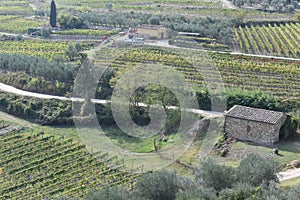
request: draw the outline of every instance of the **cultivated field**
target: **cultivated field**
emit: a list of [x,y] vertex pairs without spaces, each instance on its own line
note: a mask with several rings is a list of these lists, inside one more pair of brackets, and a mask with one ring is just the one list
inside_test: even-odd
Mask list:
[[[220,72],[225,88],[240,88],[248,90],[255,90],[259,89],[275,96],[283,100],[285,99],[299,101],[300,99],[299,93],[300,89],[300,69],[299,67],[300,63],[296,61],[284,61],[266,58],[259,58],[219,53],[209,53],[210,59]],[[154,48],[148,47],[150,48],[140,48],[129,50],[120,54],[111,66],[118,72],[121,74],[129,68],[138,65],[143,62],[147,63],[152,62],[162,63],[173,67],[177,70],[183,73],[186,79],[197,86],[203,85],[203,78],[200,72],[207,73],[212,69],[202,64],[200,71],[196,69],[193,65],[183,58],[173,53],[166,49]],[[211,82],[214,82],[214,75],[210,73]],[[197,55],[197,51],[190,50],[191,54],[194,53]],[[204,53],[198,52],[199,56]],[[97,53],[100,57],[101,52]]]
[[278,56],[300,58],[300,23],[283,23],[279,24],[273,23],[275,24],[261,25],[254,25],[242,27],[234,28],[235,41],[237,50],[244,53],[255,54],[269,55]]
[[123,172],[121,170],[123,166],[121,161],[119,161],[114,157],[109,157],[105,152],[100,152],[93,154],[88,153],[85,146],[71,139],[66,139],[53,135],[47,135],[42,132],[22,131],[14,131],[0,136],[1,151],[0,160],[1,175],[0,178],[0,199],[39,199],[48,196],[53,197],[59,194],[63,194],[76,197],[83,197],[87,192],[89,188],[96,187],[100,187],[116,185],[123,185],[131,188],[135,180],[139,175]]

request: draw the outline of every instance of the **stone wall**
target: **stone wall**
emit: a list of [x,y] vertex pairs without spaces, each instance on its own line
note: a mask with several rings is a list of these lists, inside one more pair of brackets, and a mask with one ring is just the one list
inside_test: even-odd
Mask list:
[[232,137],[243,141],[249,141],[260,144],[271,144],[278,141],[279,139],[279,132],[281,127],[285,120],[285,116],[276,124],[271,124],[260,122],[245,120],[227,116],[225,120],[225,132],[227,132],[228,136],[228,137]]

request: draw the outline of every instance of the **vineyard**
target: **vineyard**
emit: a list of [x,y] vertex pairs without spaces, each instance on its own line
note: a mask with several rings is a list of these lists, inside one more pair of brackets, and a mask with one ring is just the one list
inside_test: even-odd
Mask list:
[[[224,84],[225,88],[241,88],[249,90],[254,90],[259,89],[275,96],[281,99],[300,100],[300,63],[296,62],[286,62],[269,59],[261,59],[239,56],[234,56],[227,54],[209,53],[210,56],[220,73]],[[142,63],[162,63],[166,65],[173,66],[179,71],[183,73],[186,79],[197,86],[203,85],[203,78],[197,69],[186,60],[179,56],[164,49],[152,48],[137,48],[132,50],[129,52],[124,53],[117,52],[120,56],[110,65],[118,72],[119,76],[130,67],[134,67]],[[201,72],[209,73],[213,83],[215,76],[209,72],[213,69],[206,66],[201,66]],[[98,57],[100,57],[100,52],[98,52]]]
[[298,58],[300,57],[300,23],[293,23],[279,24],[279,25],[275,23],[274,25],[268,24],[269,25],[254,26],[254,25],[243,27],[234,28],[235,41],[237,49],[238,50],[243,53],[268,55],[289,57]]
[[72,29],[70,30],[65,30],[54,32],[53,33],[53,34],[66,35],[80,35],[97,36],[107,36],[112,35],[118,33],[117,31],[109,30],[99,30],[83,29]]
[[[0,32],[18,33],[22,34],[26,33],[28,28],[34,28],[43,26],[48,24],[48,22],[38,21],[30,19],[28,19],[15,15],[0,15]],[[1,13],[1,8],[0,11]]]
[[[55,0],[61,6],[57,9],[74,9],[80,12],[92,11],[93,12],[104,13],[109,10],[108,5],[111,4],[113,11],[122,12],[128,12],[132,11],[137,12],[151,13],[155,14],[159,12],[160,14],[167,15],[173,14],[180,15],[199,17],[207,17],[207,16],[219,18],[219,19],[237,17],[244,16],[246,21],[258,20],[257,16],[259,16],[259,20],[266,21],[274,21],[274,19],[289,20],[293,18],[293,15],[289,15],[285,13],[276,13],[264,12],[256,10],[223,9],[227,7],[223,5],[222,1],[214,0],[210,1],[206,0],[195,1],[183,0],[185,1],[174,0],[152,1],[149,0],[141,2],[137,0],[133,0],[125,1],[126,0],[118,1],[114,0],[110,1],[92,0],[83,0],[85,1],[77,0],[73,1],[69,0]],[[49,1],[42,2],[44,3],[38,2],[43,5],[37,7],[45,8],[44,7],[51,2]],[[171,9],[173,12],[169,13]]]
[[11,14],[22,15],[29,15],[31,12],[32,14],[32,9],[29,5],[28,1],[21,0],[19,1],[5,0],[1,0],[0,11],[0,15],[7,15]]
[[68,48],[68,43],[64,42],[48,42],[44,41],[28,40],[24,40],[22,41],[0,41],[0,53],[17,54],[33,56],[38,56],[46,58],[50,60],[54,59],[56,57],[62,57],[66,60],[65,50]]
[[[25,40],[21,41],[0,41],[0,53],[12,54],[16,54],[33,56],[37,56],[45,58],[51,61],[53,60],[57,60],[57,59],[66,61],[67,60],[67,56],[65,52],[68,48],[68,43],[66,42],[56,42],[48,41],[28,40]],[[90,48],[90,44],[87,44],[82,46],[86,49]]]
[[130,188],[134,185],[139,174],[124,172],[122,170],[123,164],[114,157],[110,157],[105,153],[100,152],[92,154],[88,153],[84,145],[75,142],[71,139],[67,139],[53,135],[47,135],[42,132],[36,133],[20,130],[16,130],[9,133],[0,134],[0,152],[0,199],[40,199],[47,196],[52,197],[59,195],[67,195],[75,197],[81,197],[85,196],[89,189],[95,187],[100,188],[105,186],[120,185]]

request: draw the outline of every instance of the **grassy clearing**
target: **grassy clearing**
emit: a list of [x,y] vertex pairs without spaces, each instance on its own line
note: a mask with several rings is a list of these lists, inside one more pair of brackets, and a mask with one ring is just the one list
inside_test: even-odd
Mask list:
[[[238,166],[240,161],[241,160],[245,158],[248,154],[253,153],[273,158],[279,162],[282,166],[287,163],[291,162],[291,161],[299,159],[300,149],[300,135],[296,135],[292,137],[290,137],[277,143],[272,146],[266,147],[268,146],[261,146],[253,144],[248,143],[240,142],[233,143],[229,152],[227,156],[225,157],[218,157],[215,155],[210,155],[216,158],[221,163],[230,166]],[[279,150],[279,154],[281,154],[281,156],[276,156],[278,155],[273,154],[273,150],[276,146]]]
[[80,138],[76,130],[76,128],[72,127],[57,127],[43,126],[24,120],[14,116],[8,114],[3,112],[0,112],[0,119],[4,120],[8,123],[14,125],[19,125],[27,128],[27,130],[28,130],[32,129],[34,132],[35,133],[41,132],[42,131],[47,134],[52,134],[61,136],[65,136],[66,138],[70,138],[76,140],[76,141],[80,141]]

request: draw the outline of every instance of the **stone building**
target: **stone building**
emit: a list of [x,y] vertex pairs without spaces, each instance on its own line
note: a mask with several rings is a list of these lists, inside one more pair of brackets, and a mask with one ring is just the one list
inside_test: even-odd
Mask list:
[[286,119],[285,113],[268,110],[248,107],[236,105],[225,113],[225,123],[224,128],[229,137],[235,138],[239,140],[252,142],[260,144],[272,144],[279,141],[280,130],[284,123]]
[[160,25],[143,25],[137,28],[137,33],[139,37],[150,38],[163,39],[167,39],[168,37],[168,33],[167,28],[164,27]]

